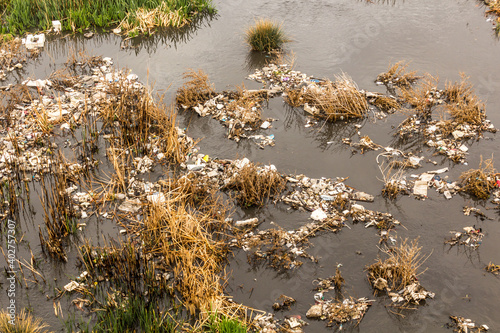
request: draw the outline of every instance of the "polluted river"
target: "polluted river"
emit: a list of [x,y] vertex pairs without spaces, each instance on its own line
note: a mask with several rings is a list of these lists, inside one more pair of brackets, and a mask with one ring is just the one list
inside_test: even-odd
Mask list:
[[[9,73],[2,83],[2,107],[12,114],[2,114],[2,214],[0,240],[3,249],[0,308],[6,311],[14,299],[17,314],[24,310],[43,320],[50,332],[114,332],[97,326],[99,309],[120,308],[122,303],[157,299],[167,318],[183,319],[172,331],[205,331],[198,321],[208,309],[245,322],[248,331],[281,332],[469,332],[500,331],[500,243],[500,178],[495,169],[500,121],[500,45],[483,0],[410,0],[252,1],[214,1],[217,14],[201,16],[185,27],[131,39],[109,32],[96,32],[93,36],[48,34],[40,54]],[[252,51],[245,42],[245,30],[260,17],[279,21],[290,40],[279,55]],[[409,274],[397,270],[406,255]],[[67,231],[56,224],[74,219]],[[15,239],[15,251],[8,252],[10,239]],[[338,111],[349,103],[349,112]]]

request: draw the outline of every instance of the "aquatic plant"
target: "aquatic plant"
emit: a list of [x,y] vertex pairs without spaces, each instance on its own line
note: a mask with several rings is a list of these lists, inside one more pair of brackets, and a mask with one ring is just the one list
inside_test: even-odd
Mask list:
[[188,23],[191,18],[201,13],[214,13],[215,9],[210,0],[139,0],[135,1],[127,0],[99,1],[71,0],[11,0],[3,14],[4,24],[2,28],[4,34],[8,32],[18,34],[32,30],[47,30],[51,28],[53,20],[59,20],[62,25],[62,30],[73,31],[81,31],[93,27],[102,27],[117,26],[120,22],[125,31],[129,31],[133,34],[142,33],[152,33],[156,27],[178,27]]
[[48,325],[42,322],[42,319],[33,317],[30,313],[27,313],[24,309],[15,314],[15,319],[12,319],[9,313],[3,310],[0,313],[0,332],[5,333],[54,333],[46,329]]
[[268,52],[276,49],[280,49],[284,43],[289,42],[289,40],[282,28],[282,24],[279,24],[269,19],[260,19],[255,21],[255,24],[247,29],[245,33],[246,42],[251,46],[252,50],[259,51],[264,51]]
[[247,326],[236,318],[230,318],[226,316],[222,315],[217,315],[217,313],[212,313],[209,317],[207,322],[204,324],[204,328],[211,333],[245,333],[249,331]]

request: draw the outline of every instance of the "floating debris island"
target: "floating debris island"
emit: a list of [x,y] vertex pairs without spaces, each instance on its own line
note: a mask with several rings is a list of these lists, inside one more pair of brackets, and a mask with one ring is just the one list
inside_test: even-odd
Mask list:
[[489,326],[482,324],[484,325],[477,326],[471,319],[467,319],[463,317],[459,316],[450,316],[451,321],[452,322],[447,324],[447,328],[452,328],[454,332],[465,333],[478,333],[485,332],[489,330]]

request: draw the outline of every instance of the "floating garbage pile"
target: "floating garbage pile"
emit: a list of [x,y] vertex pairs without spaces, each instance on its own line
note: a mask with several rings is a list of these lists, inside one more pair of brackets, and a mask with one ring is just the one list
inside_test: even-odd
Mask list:
[[450,246],[461,245],[468,247],[470,247],[475,250],[481,245],[484,235],[482,232],[482,228],[476,228],[475,226],[463,227],[464,232],[450,231],[454,236],[450,239],[445,241],[445,244],[450,244]]
[[[438,79],[426,73],[423,77],[416,76],[416,72],[406,72],[407,63],[399,62],[389,67],[386,73],[378,74],[377,83],[386,85],[389,91],[396,95],[403,108],[407,108],[414,113],[402,122],[399,126],[396,135],[403,139],[414,137],[423,137],[427,146],[434,148],[437,153],[445,155],[455,162],[464,162],[469,148],[465,144],[469,139],[482,137],[484,132],[496,132],[495,128],[486,117],[484,104],[475,94],[474,90],[467,77],[463,76],[460,82],[446,82],[444,91],[437,88]],[[438,112],[442,115],[438,121],[432,117]],[[414,86],[418,80],[422,80],[419,86]]]
[[256,143],[262,148],[269,145],[274,146],[274,135],[250,134],[260,130],[266,130],[272,127],[272,122],[276,120],[271,118],[264,120],[261,118],[262,110],[262,104],[275,94],[276,91],[263,89],[259,90],[248,90],[241,88],[236,91],[224,91],[220,93],[216,93],[209,81],[207,75],[200,70],[199,72],[191,71],[184,74],[184,78],[188,80],[184,84],[177,92],[176,99],[178,106],[185,110],[192,110],[202,117],[209,115],[228,128],[228,138],[238,142],[242,138],[254,139]]
[[420,246],[419,248],[417,239],[409,243],[406,239],[397,246],[392,247],[385,251],[387,258],[383,260],[379,258],[376,262],[366,268],[368,272],[368,280],[376,292],[386,292],[391,299],[393,305],[404,307],[411,304],[419,305],[427,298],[434,298],[435,294],[426,290],[419,282],[418,276],[426,270],[419,272],[421,265],[426,261],[427,257],[422,256]]
[[341,329],[343,324],[353,321],[360,322],[368,309],[372,304],[373,301],[366,298],[360,298],[356,299],[352,298],[342,300],[327,300],[321,299],[308,310],[305,317],[312,319],[328,320],[328,326],[339,325]]
[[447,327],[453,329],[454,332],[463,333],[478,333],[485,332],[489,330],[488,326],[484,324],[479,326],[472,321],[471,319],[467,319],[463,317],[459,316],[450,316],[451,321],[452,322],[447,324]]

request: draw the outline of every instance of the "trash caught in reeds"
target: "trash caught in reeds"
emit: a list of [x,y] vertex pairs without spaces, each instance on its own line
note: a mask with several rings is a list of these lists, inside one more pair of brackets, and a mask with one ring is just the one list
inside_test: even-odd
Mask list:
[[477,199],[484,200],[489,198],[492,191],[496,186],[496,169],[494,168],[493,157],[484,161],[481,155],[479,166],[479,169],[471,169],[462,173],[460,176],[461,183],[461,187],[460,191],[470,194],[477,198]]
[[400,109],[402,107],[401,106],[395,98],[389,96],[381,95],[377,96],[371,100],[370,99],[370,103],[378,108],[382,111],[387,112],[393,112]]
[[447,110],[458,124],[464,124],[481,125],[485,118],[485,105],[477,96],[474,92],[472,84],[468,82],[468,78],[462,72],[461,76],[462,78],[460,82],[447,82],[444,91],[444,93],[448,100],[447,106]]
[[437,86],[439,79],[429,74],[425,74],[419,85],[415,87],[408,85],[401,86],[400,92],[402,100],[411,106],[419,118],[427,119],[431,117],[433,108],[437,103],[438,97],[434,96],[441,93],[437,90]]
[[414,71],[407,72],[407,68],[409,63],[404,61],[400,61],[390,66],[386,72],[378,74],[376,81],[382,83],[386,85],[393,85],[402,88],[408,88],[420,78],[420,77],[416,75],[418,72]]
[[270,199],[280,194],[285,188],[286,182],[282,176],[274,169],[270,166],[259,167],[259,166],[250,162],[238,169],[230,179],[226,187],[235,191],[235,195],[238,202],[241,206],[246,207],[254,206],[261,207]]
[[[329,320],[327,326],[332,326],[337,325],[341,328],[343,328],[345,324],[352,323],[355,325],[359,324],[366,312],[372,304],[373,301],[366,298],[360,298],[358,299],[351,297],[343,299],[327,300],[321,299],[307,311],[306,316],[311,319]],[[320,293],[321,297],[322,293]]]
[[381,182],[382,181],[384,185],[382,191],[382,195],[388,199],[395,200],[399,194],[408,194],[408,190],[405,178],[405,173],[404,169],[411,163],[407,163],[404,159],[405,154],[400,151],[395,151],[387,152],[387,151],[377,155],[376,161],[382,176]]
[[314,109],[310,113],[323,117],[330,121],[343,120],[354,118],[362,118],[366,115],[368,108],[368,104],[364,95],[358,88],[352,79],[345,73],[335,77],[335,81],[328,80],[317,84],[310,84],[302,93],[301,100],[305,106],[306,102],[309,109]]
[[3,309],[0,313],[0,332],[5,333],[54,333],[48,329],[49,326],[43,322],[42,318],[35,318],[32,314],[28,313],[24,309],[19,312],[12,315]]
[[245,33],[245,37],[246,41],[254,51],[262,51],[269,52],[273,50],[280,49],[285,43],[289,42],[289,38],[288,38],[283,30],[282,24],[276,23],[269,19],[264,19],[260,19],[255,21],[253,26],[246,29]]
[[183,79],[187,80],[178,90],[176,96],[176,101],[178,105],[184,108],[191,108],[203,103],[215,95],[215,91],[212,84],[208,81],[208,75],[200,69],[198,72],[191,70],[188,71],[183,74]]
[[420,269],[429,256],[422,255],[421,250],[422,248],[418,246],[418,240],[416,239],[410,242],[405,238],[398,247],[394,247],[384,251],[387,257],[385,260],[379,259],[374,263],[366,267],[369,282],[376,292],[383,291],[387,291],[389,296],[392,298],[393,303],[418,304],[427,297],[433,298],[434,294],[427,291],[420,285],[418,277],[426,271]]
[[190,22],[195,17],[203,13],[214,13],[215,9],[210,0],[177,0],[173,1],[155,0],[144,0],[132,1],[128,0],[114,1],[93,1],[73,0],[69,1],[53,0],[11,0],[3,16],[4,21],[3,30],[15,34],[19,34],[31,30],[49,30],[52,26],[52,20],[59,20],[63,31],[81,32],[85,29],[99,27],[104,28],[117,25],[121,22],[124,28],[132,30],[134,36],[138,33],[151,33],[159,27],[179,27]]

